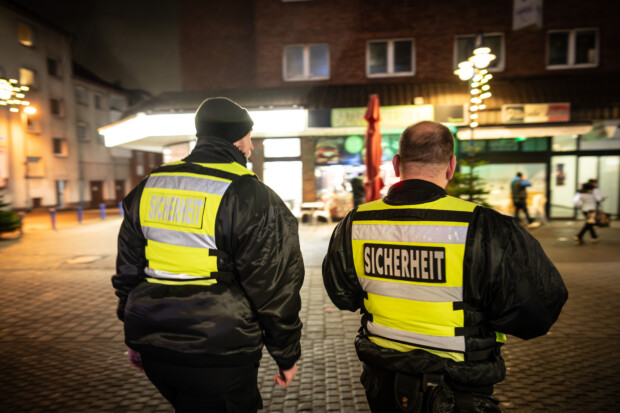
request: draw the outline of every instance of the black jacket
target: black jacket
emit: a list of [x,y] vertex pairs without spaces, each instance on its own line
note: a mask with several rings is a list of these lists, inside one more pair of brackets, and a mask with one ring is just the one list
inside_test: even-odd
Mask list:
[[[146,180],[137,186],[123,201],[124,218],[118,239],[117,273],[111,278],[119,298],[118,317],[125,322],[126,345],[149,357],[177,364],[221,366],[249,364],[260,360],[263,342],[281,369],[289,369],[300,357],[300,340],[302,324],[298,315],[301,305],[299,291],[304,279],[304,267],[299,245],[297,220],[276,194],[254,176],[246,175],[238,178],[232,182],[223,196],[217,213],[215,235],[217,249],[226,253],[229,259],[218,264],[220,270],[234,273],[233,279],[210,286],[154,284],[145,281],[145,241],[140,224],[139,213],[140,199]],[[246,163],[242,154],[231,144],[223,140],[214,138],[200,141],[185,161],[207,163]]]
[[[464,297],[466,326],[486,324],[493,330],[527,339],[545,334],[556,320],[567,297],[567,291],[560,275],[539,244],[526,230],[513,219],[488,208],[475,207],[467,236],[464,263]],[[360,360],[372,366],[416,374],[427,373],[444,373],[454,382],[476,386],[489,386],[502,380],[505,376],[505,366],[498,349],[488,360],[458,362],[448,359],[444,359],[422,350],[404,353],[380,347],[371,342],[362,331],[355,341]],[[323,265],[323,276],[325,287],[331,299],[338,308],[354,311],[363,307],[363,292],[354,269],[351,245],[351,222],[356,210],[352,210],[335,229]],[[397,183],[391,187],[384,201],[393,205],[406,205],[426,203],[447,195],[443,189],[429,182],[420,180],[410,180]]]

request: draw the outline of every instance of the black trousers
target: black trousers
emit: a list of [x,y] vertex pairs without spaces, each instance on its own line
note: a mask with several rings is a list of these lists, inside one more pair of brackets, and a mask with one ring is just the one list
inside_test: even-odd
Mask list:
[[237,413],[255,412],[262,407],[262,401],[257,384],[258,363],[247,366],[229,367],[193,367],[170,364],[143,357],[142,361],[144,370],[149,379],[172,405],[177,413],[212,412],[230,412]]
[[[491,396],[493,390],[492,386],[481,388],[469,388],[462,386],[458,389],[446,386],[441,388],[429,389],[424,392],[418,409],[408,410],[413,412],[444,413],[464,412],[473,413],[502,413],[497,403]],[[363,363],[362,375],[360,380],[366,391],[366,396],[371,412],[376,413],[399,413],[407,410],[401,408],[397,402],[395,387],[396,372],[383,369],[378,369]],[[455,398],[455,392],[469,394],[469,405],[466,409],[459,406]]]
[[595,228],[595,224],[593,223],[588,223],[587,221],[588,217],[588,213],[592,212],[594,211],[583,211],[583,213],[586,219],[586,221],[577,236],[581,241],[582,239],[584,234],[589,231],[590,235],[593,239],[597,239],[598,237],[594,228]]
[[514,217],[519,221],[520,221],[519,212],[520,210],[524,211],[524,213],[526,217],[528,223],[532,223],[532,221],[533,221],[529,215],[527,208],[526,202],[525,200],[521,201],[514,201],[513,199],[513,203],[515,208],[515,212]]

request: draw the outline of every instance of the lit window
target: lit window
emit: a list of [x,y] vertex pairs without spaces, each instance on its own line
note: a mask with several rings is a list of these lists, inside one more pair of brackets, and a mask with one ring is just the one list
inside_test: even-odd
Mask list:
[[19,81],[21,85],[30,87],[31,88],[35,88],[37,87],[37,83],[36,72],[33,70],[26,68],[23,67],[19,69]]
[[396,39],[393,40],[369,41],[367,49],[367,74],[369,77],[382,76],[410,76],[415,74],[415,66],[414,43],[413,39]]
[[547,68],[552,69],[557,69],[581,67],[596,67],[598,64],[598,33],[597,29],[577,29],[573,30],[556,30],[548,32],[547,37]]
[[299,138],[279,138],[277,139],[265,139],[263,142],[263,150],[265,158],[298,157],[301,156],[301,147]]
[[[485,33],[483,36],[483,46],[491,48],[491,53],[497,57],[490,62],[487,68],[490,72],[504,71],[504,35],[499,33]],[[465,35],[463,36],[457,36],[455,39],[454,58],[453,67],[456,71],[459,63],[468,60],[473,54],[474,49],[477,47],[476,43],[477,35]]]
[[54,58],[47,58],[47,64],[48,74],[55,77],[61,77],[61,68],[59,60],[58,60]]
[[87,92],[85,88],[80,86],[76,86],[75,93],[76,91],[76,101],[78,104],[85,105],[87,106],[88,104]]
[[317,80],[329,78],[329,53],[327,44],[316,44],[312,45],[290,45],[284,47],[284,79],[288,81],[303,80]]
[[53,138],[53,154],[58,157],[67,157],[68,155],[68,144],[66,139],[64,138]]
[[31,26],[23,23],[18,23],[17,30],[18,28],[18,42],[23,45],[29,47],[33,47],[34,45],[33,31]]
[[86,123],[82,122],[78,122],[77,125],[77,136],[78,140],[83,141],[87,141],[89,140],[88,133],[88,126]]

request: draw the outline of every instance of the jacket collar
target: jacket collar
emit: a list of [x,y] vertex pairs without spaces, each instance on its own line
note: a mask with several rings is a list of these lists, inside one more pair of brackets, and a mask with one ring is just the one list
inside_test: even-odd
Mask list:
[[226,140],[215,137],[210,137],[207,139],[198,139],[196,145],[189,156],[183,159],[183,161],[190,162],[215,163],[224,163],[235,162],[240,164],[245,167],[247,163],[244,156],[233,144]]
[[416,179],[412,179],[410,180],[401,181],[391,186],[386,197],[383,198],[384,202],[390,205],[406,205],[426,203],[434,201],[448,195],[444,189],[437,185],[428,181]]

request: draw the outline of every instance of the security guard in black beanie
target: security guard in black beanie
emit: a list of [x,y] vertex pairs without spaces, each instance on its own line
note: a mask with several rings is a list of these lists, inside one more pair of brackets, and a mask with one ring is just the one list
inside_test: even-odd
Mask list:
[[556,320],[567,298],[567,291],[559,273],[536,240],[514,219],[470,202],[448,196],[445,189],[455,170],[454,139],[448,128],[436,122],[421,122],[408,127],[400,137],[399,152],[393,159],[394,172],[401,180],[392,186],[385,198],[358,206],[335,228],[323,266],[324,285],[331,299],[339,308],[362,313],[360,332],[355,341],[356,350],[363,367],[361,379],[372,412],[500,412],[499,405],[492,395],[494,385],[504,379],[506,370],[499,350],[508,333],[526,340],[545,334]]
[[285,387],[291,383],[297,370],[296,363],[300,356],[301,322],[298,315],[301,305],[299,292],[304,278],[304,267],[300,250],[296,219],[279,197],[245,167],[253,147],[250,138],[253,122],[246,110],[227,98],[218,97],[205,100],[198,109],[195,119],[198,142],[192,152],[186,159],[158,167],[123,200],[124,218],[118,239],[117,273],[111,278],[119,299],[118,318],[123,321],[130,363],[142,370],[178,412],[254,412],[263,407],[257,384],[257,374],[263,343],[280,368],[273,381]]

